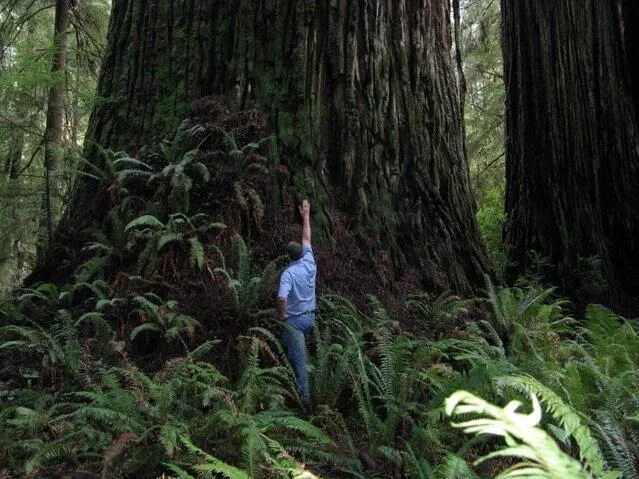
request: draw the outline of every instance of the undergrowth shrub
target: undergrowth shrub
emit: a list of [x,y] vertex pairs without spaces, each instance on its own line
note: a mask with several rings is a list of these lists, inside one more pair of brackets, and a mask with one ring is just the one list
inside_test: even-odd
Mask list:
[[[566,314],[566,302],[540,287],[498,288],[487,282],[486,299],[490,315],[458,327],[469,303],[447,296],[412,295],[405,306],[430,324],[439,323],[452,335],[434,340],[405,332],[379,301],[371,297],[366,312],[336,294],[321,296],[317,323],[309,349],[309,369],[314,412],[304,414],[290,364],[279,338],[280,325],[257,307],[276,281],[278,268],[273,262],[261,274],[240,236],[231,238],[235,255],[227,259],[221,249],[212,252],[213,274],[219,276],[234,298],[237,317],[255,310],[263,325],[248,328],[236,339],[235,375],[225,375],[215,366],[222,345],[216,338],[201,336],[199,321],[183,312],[179,302],[150,291],[122,294],[118,286],[99,279],[80,281],[63,289],[49,283],[16,293],[1,304],[0,361],[3,367],[0,420],[0,465],[18,477],[47,470],[89,470],[111,477],[309,477],[415,477],[438,478],[489,477],[498,471],[505,478],[526,470],[535,477],[556,477],[558,467],[571,477],[616,477],[612,470],[633,478],[637,472],[639,395],[637,391],[639,347],[636,324],[593,304],[579,322]],[[465,427],[475,431],[505,435],[508,448],[501,451],[486,433],[465,441],[446,421],[451,410],[491,414],[483,423],[473,418]],[[532,395],[540,400],[531,416],[514,411],[515,403],[501,410],[477,398],[484,397],[493,403],[524,401]],[[165,359],[150,361],[140,355],[140,340]],[[524,450],[529,463],[515,465],[507,456]]]
[[486,189],[483,193],[478,211],[476,215],[477,223],[485,246],[495,268],[498,274],[503,273],[507,265],[507,247],[502,240],[502,234],[505,223],[504,200],[504,188],[502,184]]
[[[272,299],[285,258],[249,249],[248,235],[259,232],[266,218],[260,194],[289,194],[274,187],[273,162],[266,154],[267,139],[260,141],[203,119],[185,122],[157,151],[143,153],[139,159],[105,150],[103,169],[88,166],[86,173],[101,183],[110,205],[108,220],[85,247],[70,285],[43,284],[14,292],[0,304],[0,477],[24,477],[85,471],[111,478],[291,478],[469,478],[530,473],[529,477],[570,477],[612,477],[616,469],[626,477],[639,476],[639,344],[637,325],[596,304],[588,307],[583,318],[571,318],[567,303],[536,283],[501,289],[486,281],[485,313],[468,314],[477,304],[451,295],[413,294],[406,298],[404,312],[430,331],[402,331],[402,321],[372,295],[365,305],[328,293],[319,298],[319,313],[309,346],[309,369],[313,411],[303,410],[291,367],[279,338],[282,326],[274,317]],[[488,433],[466,440],[447,420],[453,410],[491,416],[465,425],[475,432],[501,433],[509,448],[503,451]],[[499,211],[480,219],[485,235],[502,228]],[[533,394],[534,415],[517,414],[514,401],[525,401]],[[228,212],[223,221],[199,210],[204,203]],[[522,452],[532,464],[513,467],[512,453]],[[266,131],[261,117],[250,128]],[[510,403],[504,410],[491,404]],[[490,461],[475,461],[488,453]]]

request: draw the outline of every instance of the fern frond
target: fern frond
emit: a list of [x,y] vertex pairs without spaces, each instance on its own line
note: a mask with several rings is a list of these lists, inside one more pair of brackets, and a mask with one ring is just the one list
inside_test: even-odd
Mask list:
[[204,266],[204,248],[201,242],[195,237],[189,238],[190,249],[190,253],[189,260],[192,267],[199,270]]
[[127,224],[125,228],[125,232],[127,232],[134,228],[138,228],[142,227],[149,228],[163,228],[166,226],[158,219],[152,215],[144,215],[137,218]]
[[197,162],[192,165],[192,169],[198,179],[203,182],[206,183],[210,181],[210,173],[207,167],[202,162]]
[[152,323],[143,323],[132,330],[130,334],[130,340],[133,341],[141,333],[145,331],[161,333],[161,329],[156,325]]
[[450,453],[445,456],[440,464],[434,469],[434,478],[439,479],[480,479],[478,475],[473,471],[464,459],[454,454]]
[[512,401],[503,408],[495,406],[465,391],[458,391],[446,400],[446,412],[449,416],[463,414],[477,414],[482,417],[457,424],[453,423],[454,427],[463,428],[465,433],[490,434],[504,437],[507,447],[489,454],[478,460],[477,464],[494,457],[522,457],[528,461],[512,466],[498,476],[503,479],[513,479],[521,476],[520,471],[526,471],[525,475],[532,477],[569,477],[575,479],[588,479],[588,475],[577,461],[564,453],[546,432],[537,427],[541,419],[541,407],[535,395],[531,395],[533,410],[530,414],[517,413],[517,409],[522,405],[517,401]]
[[137,169],[152,170],[152,167],[147,163],[138,159],[126,156],[123,156],[113,161],[112,165],[116,170],[120,171],[120,166],[130,166],[139,167]]
[[250,477],[243,471],[222,461],[211,455],[205,452],[193,444],[187,436],[182,435],[180,438],[182,442],[190,452],[202,458],[202,462],[192,467],[205,477],[213,478],[215,473],[229,479],[250,479]]
[[176,479],[196,479],[195,477],[190,474],[182,468],[176,464],[172,463],[164,463],[165,466],[176,475]]
[[184,236],[182,233],[168,232],[160,236],[157,243],[156,250],[157,252],[161,252],[167,245],[176,244],[180,244],[183,242]]
[[590,422],[601,439],[602,448],[608,469],[620,470],[624,478],[639,477],[639,472],[636,465],[636,450],[634,445],[628,439],[622,427],[609,411],[603,410],[598,410]]
[[564,402],[559,395],[530,376],[505,376],[494,379],[497,387],[509,386],[527,394],[532,394],[540,397],[547,410],[566,430],[575,440],[579,448],[580,458],[593,473],[598,476],[602,475],[604,470],[604,462],[597,442],[581,416],[571,407]]
[[199,361],[214,348],[214,347],[222,342],[221,340],[207,340],[196,348],[188,353],[189,357],[194,361]]

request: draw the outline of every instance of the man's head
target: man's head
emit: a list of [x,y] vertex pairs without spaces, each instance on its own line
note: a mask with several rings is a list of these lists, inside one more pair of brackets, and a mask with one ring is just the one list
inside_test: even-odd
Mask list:
[[294,241],[290,241],[286,247],[286,251],[291,261],[295,261],[300,259],[302,256],[302,245],[299,243]]

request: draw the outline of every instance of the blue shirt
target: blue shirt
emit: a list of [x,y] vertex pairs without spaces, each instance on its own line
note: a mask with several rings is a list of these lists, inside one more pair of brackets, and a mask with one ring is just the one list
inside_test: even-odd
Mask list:
[[310,244],[304,244],[302,248],[302,257],[298,260],[291,262],[281,275],[278,297],[287,298],[285,313],[286,317],[298,316],[309,311],[315,311],[316,307],[315,289],[316,283],[316,266],[312,249]]

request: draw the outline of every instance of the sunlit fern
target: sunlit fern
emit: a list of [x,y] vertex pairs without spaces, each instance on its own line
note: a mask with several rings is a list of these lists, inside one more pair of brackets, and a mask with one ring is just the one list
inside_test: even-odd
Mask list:
[[518,375],[520,376],[505,376],[494,379],[498,389],[503,390],[504,387],[510,387],[527,394],[538,396],[544,405],[545,409],[565,430],[568,435],[573,437],[578,447],[580,458],[588,470],[597,476],[602,476],[604,469],[604,462],[597,442],[587,425],[587,421],[577,412],[563,401],[561,397],[532,377]]
[[[533,410],[530,414],[518,413],[517,409],[522,405],[517,401],[512,401],[504,408],[497,407],[465,391],[458,391],[446,400],[446,411],[449,416],[472,414],[482,416],[477,419],[471,419],[461,423],[453,423],[454,427],[462,428],[466,433],[489,434],[503,437],[507,447],[488,454],[475,462],[479,464],[491,458],[510,457],[524,458],[524,462],[519,462],[509,467],[498,475],[498,479],[509,479],[517,477],[540,478],[559,478],[588,479],[589,475],[580,463],[563,452],[548,434],[538,427],[542,416],[541,407],[535,395],[531,395]],[[613,472],[600,476],[608,479],[619,477],[618,473]]]

